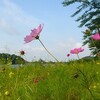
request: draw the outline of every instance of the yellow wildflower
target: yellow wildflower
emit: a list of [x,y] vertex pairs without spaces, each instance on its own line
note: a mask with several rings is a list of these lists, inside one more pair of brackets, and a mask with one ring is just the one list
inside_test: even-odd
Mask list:
[[13,72],[10,72],[9,75],[10,79],[14,74]]
[[8,96],[10,95],[10,92],[9,91],[5,91],[5,95]]
[[97,63],[98,66],[100,63],[98,62]]
[[99,72],[96,72],[96,74],[99,74]]
[[97,86],[95,85],[93,87],[95,90]]

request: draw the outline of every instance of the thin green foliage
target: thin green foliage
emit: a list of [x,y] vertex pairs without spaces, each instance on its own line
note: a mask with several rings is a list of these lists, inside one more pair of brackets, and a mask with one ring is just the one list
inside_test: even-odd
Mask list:
[[[40,62],[28,64],[14,68],[10,65],[9,66],[7,65],[0,67],[0,100],[99,100],[100,98],[100,67],[99,69],[100,64],[99,61],[85,61],[81,60],[83,61],[71,61],[68,63],[60,63],[62,62],[56,63],[40,63]],[[5,68],[5,70],[2,70],[2,68]]]

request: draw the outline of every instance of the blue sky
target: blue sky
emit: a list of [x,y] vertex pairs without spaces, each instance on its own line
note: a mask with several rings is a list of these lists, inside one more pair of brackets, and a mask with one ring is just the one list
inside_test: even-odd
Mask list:
[[[29,34],[30,34],[30,30],[36,27],[40,24],[43,23],[44,25],[44,27],[40,35],[40,38],[41,40],[51,53],[55,56],[61,61],[66,61],[67,59],[66,55],[68,54],[70,50],[76,47],[81,47],[82,43],[83,34],[81,33],[86,29],[85,27],[81,28],[78,28],[79,22],[75,22],[75,19],[78,17],[71,18],[73,17],[70,17],[74,12],[77,5],[77,4],[72,5],[68,7],[63,7],[62,2],[64,0],[0,0],[0,51],[1,53],[4,52],[8,53],[13,54],[13,53],[19,55],[19,51],[21,50],[25,50],[26,54],[24,57],[27,60],[31,61],[35,59],[35,60],[39,60],[37,59],[41,58],[48,61],[49,60],[54,60],[45,50],[39,42],[38,40],[35,40],[27,44],[24,44],[24,37]],[[89,55],[89,51],[86,45],[85,47],[82,47],[85,49],[83,53],[80,53],[80,57],[83,57]],[[69,59],[73,59],[76,58],[76,55],[71,55],[71,58]]]

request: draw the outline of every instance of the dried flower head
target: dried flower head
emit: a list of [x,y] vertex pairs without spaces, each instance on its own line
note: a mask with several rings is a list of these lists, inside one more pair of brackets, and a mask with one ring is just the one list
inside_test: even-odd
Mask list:
[[67,54],[67,57],[71,56],[69,55],[71,54]]
[[25,53],[24,49],[23,51],[22,49],[20,52],[20,55],[24,55]]

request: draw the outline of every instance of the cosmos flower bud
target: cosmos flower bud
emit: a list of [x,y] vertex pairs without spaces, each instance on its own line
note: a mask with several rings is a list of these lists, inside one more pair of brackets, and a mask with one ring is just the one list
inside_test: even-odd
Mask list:
[[23,51],[22,49],[20,52],[20,55],[24,55],[25,53],[24,49]]
[[90,30],[87,29],[85,32],[85,34],[90,35]]
[[67,54],[67,57],[71,56],[69,55],[71,54]]

